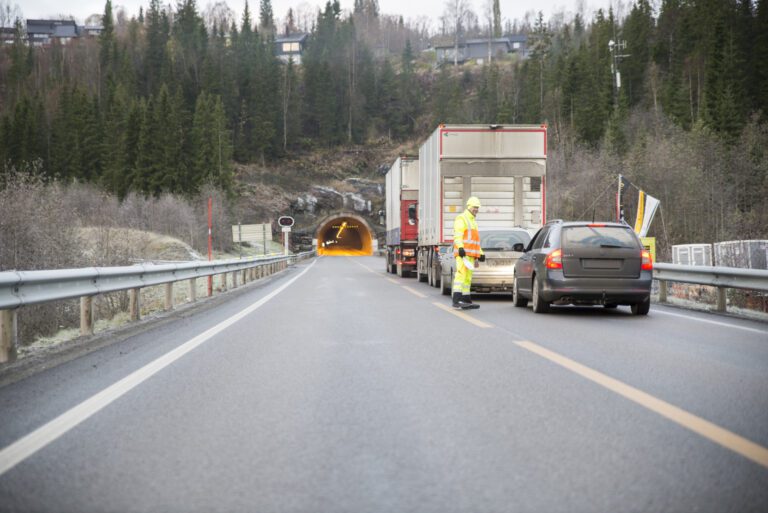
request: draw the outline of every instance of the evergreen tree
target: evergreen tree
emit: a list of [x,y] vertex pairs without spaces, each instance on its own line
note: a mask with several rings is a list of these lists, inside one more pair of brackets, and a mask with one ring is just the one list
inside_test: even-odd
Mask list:
[[755,36],[752,62],[749,64],[755,68],[755,85],[754,90],[756,110],[762,111],[763,115],[768,115],[768,0],[757,0],[756,14],[754,24],[754,32]]
[[271,0],[260,0],[260,10],[259,27],[262,34],[269,34],[270,36],[274,36],[275,30],[273,9],[272,8]]
[[502,37],[501,19],[500,6],[499,0],[493,0],[493,6],[492,10],[493,16],[493,37],[498,38]]
[[168,76],[169,63],[166,49],[169,38],[170,30],[167,14],[161,9],[159,0],[151,0],[146,17],[146,37],[147,41],[144,71],[144,91],[146,95],[154,94],[158,91],[161,85]]
[[101,73],[100,80],[100,91],[103,95],[108,88],[107,81],[114,81],[114,69],[117,59],[117,44],[114,32],[114,22],[112,12],[112,5],[111,0],[107,0],[102,18],[102,30],[99,36],[100,56],[100,69]]

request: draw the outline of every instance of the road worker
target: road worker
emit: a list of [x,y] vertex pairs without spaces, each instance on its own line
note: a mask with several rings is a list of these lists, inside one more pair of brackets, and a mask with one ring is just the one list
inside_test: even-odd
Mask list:
[[457,309],[477,309],[480,305],[473,304],[470,295],[470,290],[473,270],[479,266],[478,261],[484,261],[485,257],[480,244],[480,238],[476,220],[476,216],[481,206],[479,199],[473,196],[468,199],[466,205],[466,210],[455,219],[454,226],[453,244],[455,261],[455,272],[452,290],[453,307]]

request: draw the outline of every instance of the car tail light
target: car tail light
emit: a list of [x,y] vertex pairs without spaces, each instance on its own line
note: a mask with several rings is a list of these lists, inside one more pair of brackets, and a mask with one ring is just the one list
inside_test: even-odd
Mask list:
[[641,257],[642,261],[641,268],[643,270],[653,270],[653,265],[652,258],[649,250],[641,250]]
[[556,249],[547,256],[545,260],[545,267],[548,269],[562,269],[562,253],[561,249]]
[[588,224],[587,227],[604,227],[607,225],[603,223],[591,223],[593,224]]
[[401,251],[400,248],[396,248],[395,250],[395,254],[398,255],[402,252]]

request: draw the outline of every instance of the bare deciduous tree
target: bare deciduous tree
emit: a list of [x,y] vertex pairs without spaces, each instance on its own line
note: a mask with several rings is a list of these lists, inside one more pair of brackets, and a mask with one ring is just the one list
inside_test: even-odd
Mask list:
[[459,42],[464,33],[471,14],[470,4],[469,0],[447,0],[445,5],[444,18],[449,30],[453,30],[454,48],[454,66],[458,66],[458,52]]

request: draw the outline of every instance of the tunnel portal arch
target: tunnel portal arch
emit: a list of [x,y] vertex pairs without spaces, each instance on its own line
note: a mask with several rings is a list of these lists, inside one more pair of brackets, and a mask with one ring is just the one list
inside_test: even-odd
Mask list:
[[325,217],[319,224],[316,233],[318,255],[339,256],[369,256],[373,254],[373,249],[375,232],[364,218],[352,213],[343,212]]

